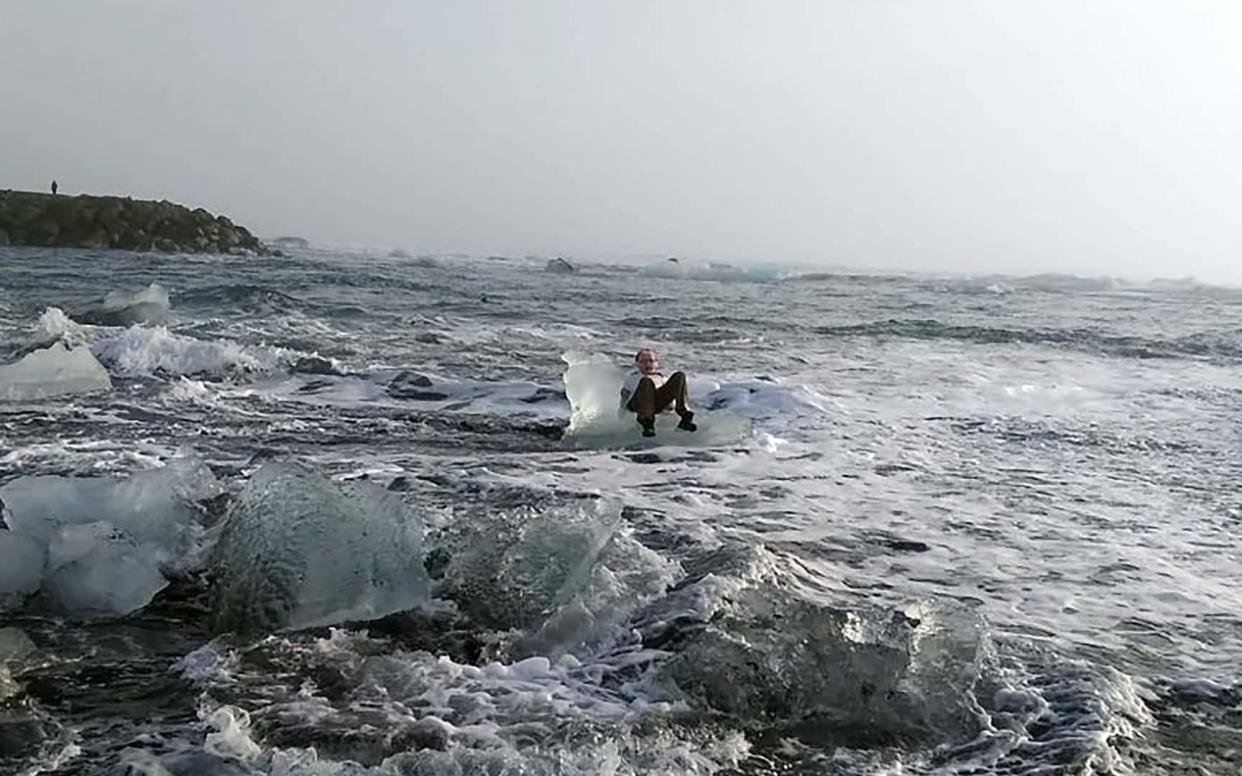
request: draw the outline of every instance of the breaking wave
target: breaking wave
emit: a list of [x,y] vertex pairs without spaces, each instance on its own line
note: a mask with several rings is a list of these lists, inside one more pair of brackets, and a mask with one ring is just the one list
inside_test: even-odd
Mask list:
[[881,339],[955,340],[980,344],[1009,344],[1014,343],[1056,346],[1121,357],[1145,359],[1166,358],[1242,359],[1242,332],[1204,332],[1170,340],[1108,334],[1087,329],[1023,329],[951,324],[929,319],[892,319],[856,324],[818,327],[813,331],[822,336],[832,338],[870,337]]
[[174,297],[178,307],[187,309],[206,308],[217,312],[222,309],[250,313],[284,312],[301,308],[304,304],[295,297],[279,290],[262,285],[236,283],[195,287],[178,292]]
[[91,351],[114,375],[130,377],[156,375],[165,376],[215,375],[275,372],[285,362],[280,351],[269,348],[243,346],[229,340],[207,341],[177,334],[162,326],[148,327],[133,326],[118,334],[97,340]]

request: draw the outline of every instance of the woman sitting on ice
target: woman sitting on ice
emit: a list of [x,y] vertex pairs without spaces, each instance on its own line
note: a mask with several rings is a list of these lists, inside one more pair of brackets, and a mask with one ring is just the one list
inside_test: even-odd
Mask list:
[[665,411],[672,405],[680,418],[677,428],[692,432],[698,430],[693,421],[694,414],[687,406],[687,381],[683,372],[677,371],[666,379],[659,369],[658,357],[652,348],[642,348],[635,354],[636,368],[629,373],[621,391],[621,404],[624,409],[635,413],[644,437],[655,437],[655,415]]

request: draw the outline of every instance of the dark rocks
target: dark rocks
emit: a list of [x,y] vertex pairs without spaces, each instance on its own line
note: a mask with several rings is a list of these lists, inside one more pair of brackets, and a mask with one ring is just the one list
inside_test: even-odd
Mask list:
[[446,394],[434,391],[424,391],[406,388],[395,388],[389,387],[388,394],[394,398],[415,401],[422,401],[435,402],[448,400],[449,396]]
[[546,388],[541,387],[536,390],[534,394],[520,399],[526,404],[535,404],[547,401],[567,401],[567,396],[565,391]]
[[292,366],[292,371],[299,373],[307,374],[341,376],[343,374],[331,360],[316,355],[300,357]]
[[429,388],[434,384],[429,377],[409,370],[405,370],[396,375],[389,383],[390,387],[397,385],[408,386],[413,386],[421,388]]
[[416,401],[443,401],[449,398],[447,394],[436,391],[425,390],[433,385],[432,381],[426,376],[408,370],[401,372],[392,379],[386,387],[387,394],[393,398]]
[[85,196],[69,197],[17,191],[0,191],[0,244],[144,251],[158,250],[167,253],[238,253],[269,255],[269,249],[249,232],[223,216],[214,216],[203,208],[191,209],[166,201],[154,202],[127,198]]
[[883,542],[887,547],[895,551],[902,552],[915,552],[920,553],[930,551],[930,546],[924,542],[912,540],[896,539],[889,539]]
[[570,274],[578,272],[578,268],[573,265],[562,257],[557,257],[549,260],[545,268],[545,271],[558,274]]

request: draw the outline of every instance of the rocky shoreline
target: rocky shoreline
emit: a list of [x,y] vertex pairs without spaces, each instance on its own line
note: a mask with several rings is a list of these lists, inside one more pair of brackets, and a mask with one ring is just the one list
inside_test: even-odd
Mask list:
[[218,253],[240,255],[280,255],[246,229],[222,215],[217,216],[202,208],[192,209],[166,201],[137,200],[125,197],[78,195],[70,196],[7,190],[0,190],[0,246],[11,245],[183,253]]

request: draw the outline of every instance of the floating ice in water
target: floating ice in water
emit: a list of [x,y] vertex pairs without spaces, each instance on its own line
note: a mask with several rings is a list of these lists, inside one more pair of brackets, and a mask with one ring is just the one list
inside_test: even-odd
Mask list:
[[445,547],[452,555],[444,575],[442,592],[455,601],[463,611],[490,627],[523,631],[518,648],[523,651],[557,655],[601,634],[639,606],[663,594],[681,572],[679,565],[642,546],[627,534],[620,516],[620,503],[607,500],[595,500],[542,511],[524,510],[490,516],[485,523],[462,523],[454,526]]
[[163,326],[149,327],[132,326],[119,334],[95,342],[93,351],[100,361],[116,374],[127,376],[142,376],[156,374],[172,376],[242,372],[272,372],[280,365],[278,351],[267,349],[249,349],[230,341],[205,341],[173,333]]
[[112,384],[107,371],[85,346],[70,348],[58,342],[45,349],[29,353],[15,363],[0,366],[0,400],[17,401],[31,401],[66,395],[87,394],[111,390]]
[[76,612],[104,612],[125,613],[137,610],[148,604],[168,583],[150,554],[150,548],[139,543],[107,523],[102,521],[88,524],[70,525],[63,527],[49,548],[48,573],[41,586],[63,609]]
[[212,558],[216,576],[211,603],[213,624],[219,629],[244,631],[311,627],[353,620],[365,620],[416,607],[429,601],[429,584],[422,564],[420,523],[406,512],[397,498],[368,483],[339,485],[301,464],[280,462],[263,465],[251,478],[234,503]]
[[166,312],[170,306],[168,291],[157,283],[153,283],[138,292],[133,292],[117,290],[109,291],[104,297],[104,308],[110,310],[161,309]]
[[581,433],[590,428],[607,424],[620,425],[620,391],[624,383],[625,372],[608,358],[603,356],[568,353],[562,357],[569,365],[563,376],[567,398],[571,406],[571,414],[567,434]]
[[[146,605],[167,583],[163,572],[176,573],[196,566],[208,542],[197,502],[219,495],[223,489],[205,465],[193,459],[177,459],[160,469],[136,473],[127,479],[48,476],[23,477],[0,487],[0,498],[8,508],[6,520],[12,530],[0,532],[0,563],[3,559],[5,542],[28,561],[19,575],[0,576],[7,592],[28,593],[40,589],[57,605],[69,611],[127,613]],[[5,563],[3,569],[18,569],[17,563]]]
[[195,503],[217,496],[224,490],[207,466],[193,458],[176,458],[161,468],[138,472],[127,478],[84,478],[53,476],[23,477],[0,487],[0,497],[10,510],[9,527],[35,539],[45,546],[50,545],[64,526],[105,521],[156,552],[160,562],[171,562],[186,555],[200,539],[203,530],[196,520],[198,513]]
[[74,319],[82,323],[110,326],[123,326],[140,323],[157,323],[164,320],[170,309],[170,302],[167,290],[156,283],[152,283],[144,289],[137,291],[114,290],[107,293],[101,303],[74,314]]
[[[594,445],[624,445],[646,442],[633,414],[621,408],[621,391],[626,373],[607,357],[570,352],[561,357],[569,364],[562,378],[571,407],[570,421],[564,435],[567,440]],[[702,446],[736,441],[750,434],[750,422],[733,412],[707,410],[699,401],[703,386],[691,379],[691,396],[698,431],[690,433],[677,430],[678,417],[673,413],[664,413],[657,417],[657,437],[648,443],[684,446]]]
[[[795,723],[807,734],[849,745],[873,746],[899,740],[968,740],[980,730],[972,693],[988,651],[985,624],[975,612],[948,606],[918,606],[905,611],[831,606],[806,597],[780,580],[779,563],[758,549],[755,570],[726,584],[712,574],[682,588],[638,625],[647,644],[673,650],[673,656],[658,668],[661,681],[685,694],[692,707],[704,706],[748,722]],[[668,617],[670,611],[681,612],[680,619]]]
[[89,343],[94,339],[95,327],[81,324],[72,320],[61,308],[48,306],[40,316],[35,326],[35,330],[41,341],[53,341],[57,340],[72,348]]
[[1,627],[0,632],[0,663],[18,661],[36,652],[37,648],[31,639],[22,630],[12,627]]
[[0,530],[0,597],[6,598],[23,596],[37,590],[41,582],[44,568],[45,548],[37,541],[16,531]]

